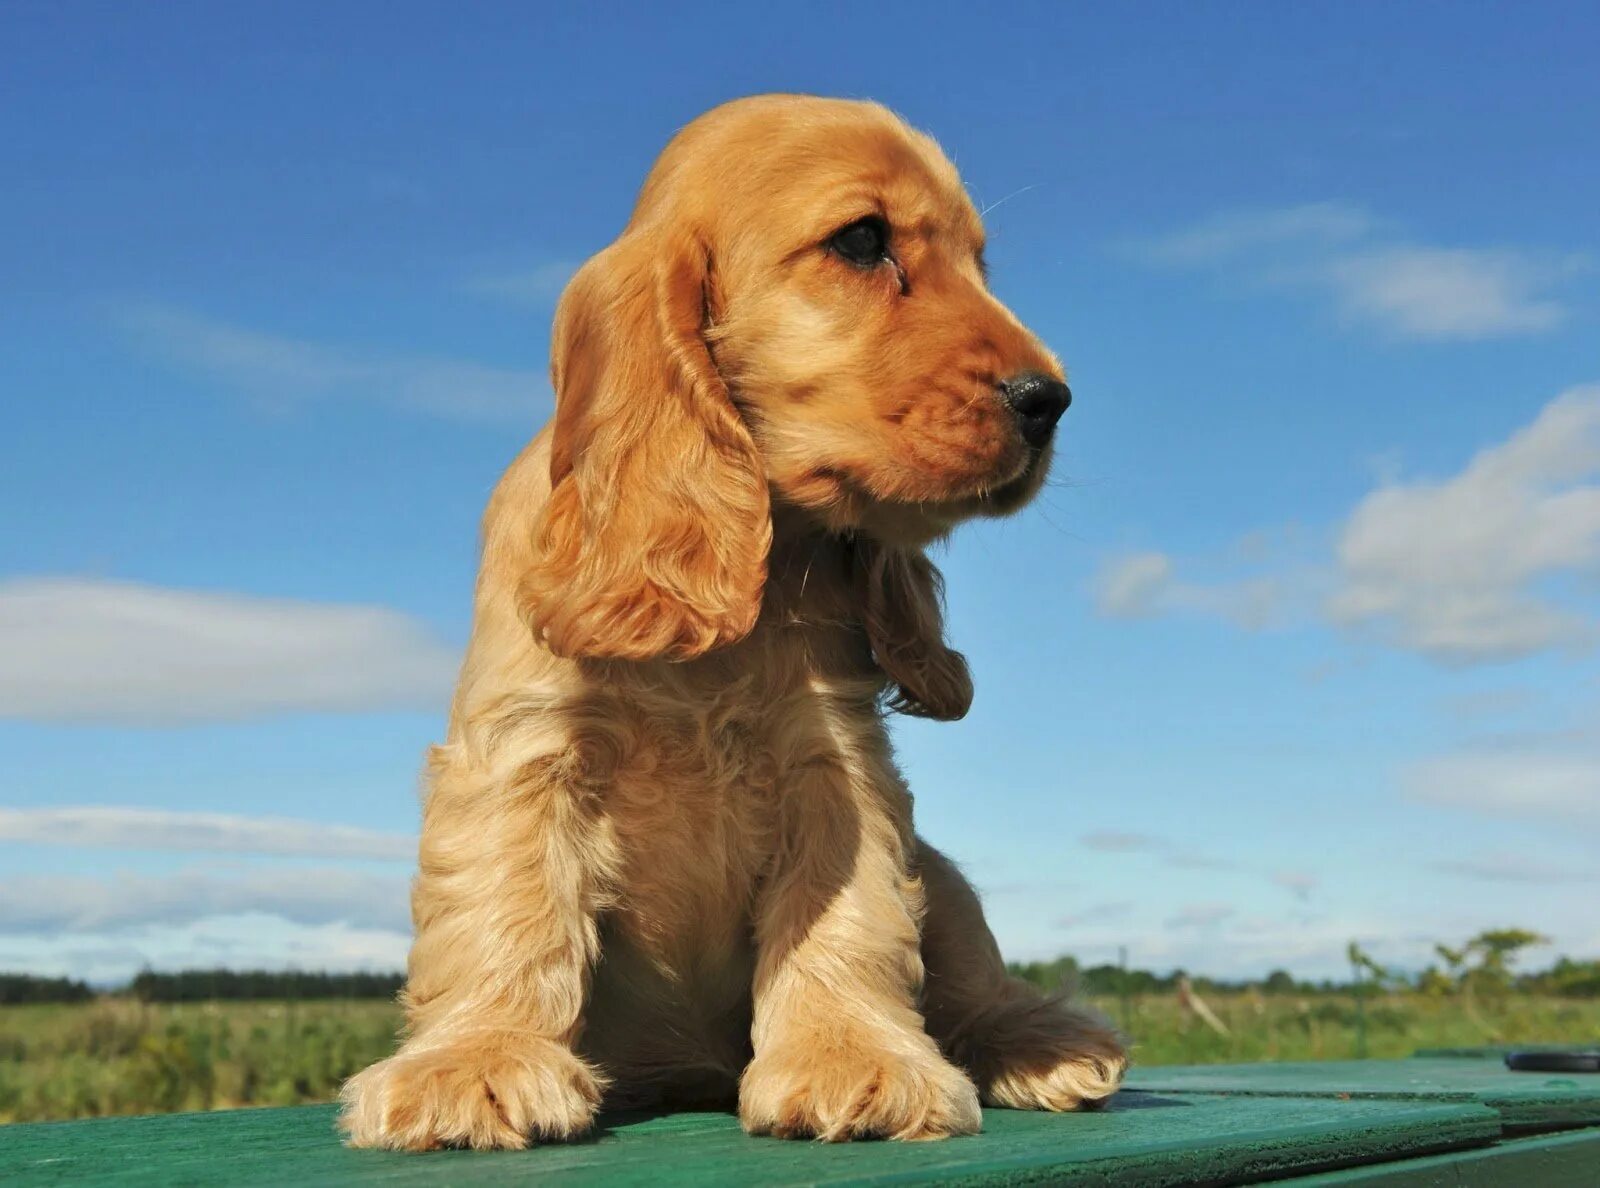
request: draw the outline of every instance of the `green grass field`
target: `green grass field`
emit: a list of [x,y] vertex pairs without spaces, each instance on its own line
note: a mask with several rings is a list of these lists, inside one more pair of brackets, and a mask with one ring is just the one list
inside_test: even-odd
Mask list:
[[125,999],[105,999],[89,1004],[0,1007],[0,1120],[7,1122],[327,1101],[335,1096],[342,1079],[392,1050],[399,1012],[386,1001],[238,1002],[160,1005]]
[[[161,1005],[109,998],[83,1005],[0,1007],[0,1121],[8,1122],[328,1101],[344,1078],[392,1050],[399,1011],[383,1001],[238,1002]],[[1269,996],[1248,992],[1210,995],[1207,1000],[1228,1034],[1222,1035],[1183,1012],[1172,995],[1149,995],[1126,1003],[1126,1021],[1139,1063],[1148,1064],[1352,1058],[1363,1043],[1355,1000],[1347,994]],[[1517,995],[1473,1005],[1456,996],[1376,994],[1365,1003],[1365,1049],[1373,1057],[1404,1057],[1418,1048],[1530,1042],[1600,1043],[1600,1001]],[[1121,1023],[1125,1004],[1103,1000],[1098,1005]]]

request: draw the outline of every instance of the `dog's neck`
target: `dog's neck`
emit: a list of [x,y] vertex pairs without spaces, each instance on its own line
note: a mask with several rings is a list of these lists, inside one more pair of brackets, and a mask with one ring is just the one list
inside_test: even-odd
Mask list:
[[773,508],[773,538],[770,552],[762,618],[775,625],[800,623],[815,624],[852,621],[859,617],[854,594],[854,545],[851,539],[826,529],[804,511],[776,502]]

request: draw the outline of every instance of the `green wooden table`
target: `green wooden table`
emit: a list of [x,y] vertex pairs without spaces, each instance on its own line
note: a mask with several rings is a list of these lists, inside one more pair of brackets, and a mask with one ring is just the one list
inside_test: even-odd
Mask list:
[[1403,1101],[1476,1102],[1495,1110],[1508,1134],[1567,1128],[1600,1126],[1600,1074],[1525,1072],[1508,1071],[1499,1054],[1483,1056],[1416,1057],[1400,1061],[1365,1061],[1154,1067],[1134,1070],[1127,1082],[1130,1087],[1172,1094],[1192,1093]]
[[[334,1109],[323,1106],[0,1127],[0,1184],[318,1185],[323,1184],[497,1184],[551,1179],[574,1184],[654,1185],[953,1184],[1231,1185],[1283,1179],[1312,1184],[1592,1187],[1600,1182],[1600,1119],[1591,1110],[1600,1089],[1535,1086],[1531,1098],[1494,1084],[1492,1061],[1451,1059],[1451,1066],[1479,1065],[1474,1076],[1450,1078],[1424,1061],[1139,1070],[1140,1088],[1125,1090],[1102,1112],[1068,1116],[987,1110],[984,1134],[937,1143],[825,1145],[746,1137],[729,1114],[610,1115],[587,1141],[509,1153],[446,1152],[408,1155],[345,1149],[333,1129]],[[1524,1137],[1536,1110],[1542,1127],[1573,1129]]]

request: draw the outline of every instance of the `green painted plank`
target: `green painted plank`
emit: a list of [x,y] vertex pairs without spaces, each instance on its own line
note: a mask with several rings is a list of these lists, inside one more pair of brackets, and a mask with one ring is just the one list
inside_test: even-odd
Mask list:
[[1448,1058],[1411,1060],[1146,1067],[1133,1070],[1127,1081],[1128,1087],[1167,1093],[1243,1094],[1261,1096],[1307,1096],[1370,1099],[1478,1102],[1498,1111],[1508,1133],[1600,1125],[1600,1075],[1513,1072],[1497,1061]]
[[1105,1112],[1069,1115],[986,1110],[984,1134],[932,1143],[875,1142],[831,1145],[744,1136],[733,1116],[707,1113],[608,1117],[594,1140],[508,1153],[443,1152],[415,1155],[345,1149],[334,1134],[332,1106],[37,1124],[0,1128],[0,1180],[10,1187],[62,1183],[75,1185],[453,1184],[489,1185],[551,1179],[574,1184],[640,1185],[832,1185],[938,1183],[1005,1185],[1036,1183],[1123,1185],[1234,1184],[1369,1161],[1402,1158],[1491,1142],[1500,1131],[1495,1113],[1478,1105],[1162,1096],[1123,1092]]
[[1600,1130],[1585,1130],[1506,1141],[1489,1147],[1319,1174],[1295,1180],[1296,1188],[1329,1188],[1359,1185],[1371,1188],[1593,1188],[1600,1179]]

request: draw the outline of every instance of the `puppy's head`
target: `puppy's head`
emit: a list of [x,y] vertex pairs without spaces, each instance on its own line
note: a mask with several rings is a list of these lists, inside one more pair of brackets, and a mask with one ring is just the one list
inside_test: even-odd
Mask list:
[[693,125],[663,156],[661,184],[686,183],[718,248],[706,340],[763,453],[765,468],[778,494],[836,529],[856,530],[891,545],[922,545],[971,515],[1010,513],[1034,495],[1047,469],[1054,426],[1070,399],[1059,363],[986,288],[983,226],[954,169],[933,141],[874,104],[767,96],[713,112],[703,134]]
[[[770,499],[791,505],[823,527],[862,540],[879,570],[972,516],[1006,514],[1032,498],[1048,469],[1054,425],[1070,399],[1059,362],[986,289],[980,218],[936,144],[875,104],[794,96],[765,96],[728,103],[687,126],[659,157],[622,236],[579,270],[562,298],[553,334],[552,372],[557,398],[549,501],[537,530],[542,561],[523,589],[524,609],[551,647],[564,655],[691,657],[748,633],[759,609],[771,536]],[[911,582],[909,562],[880,585]]]

